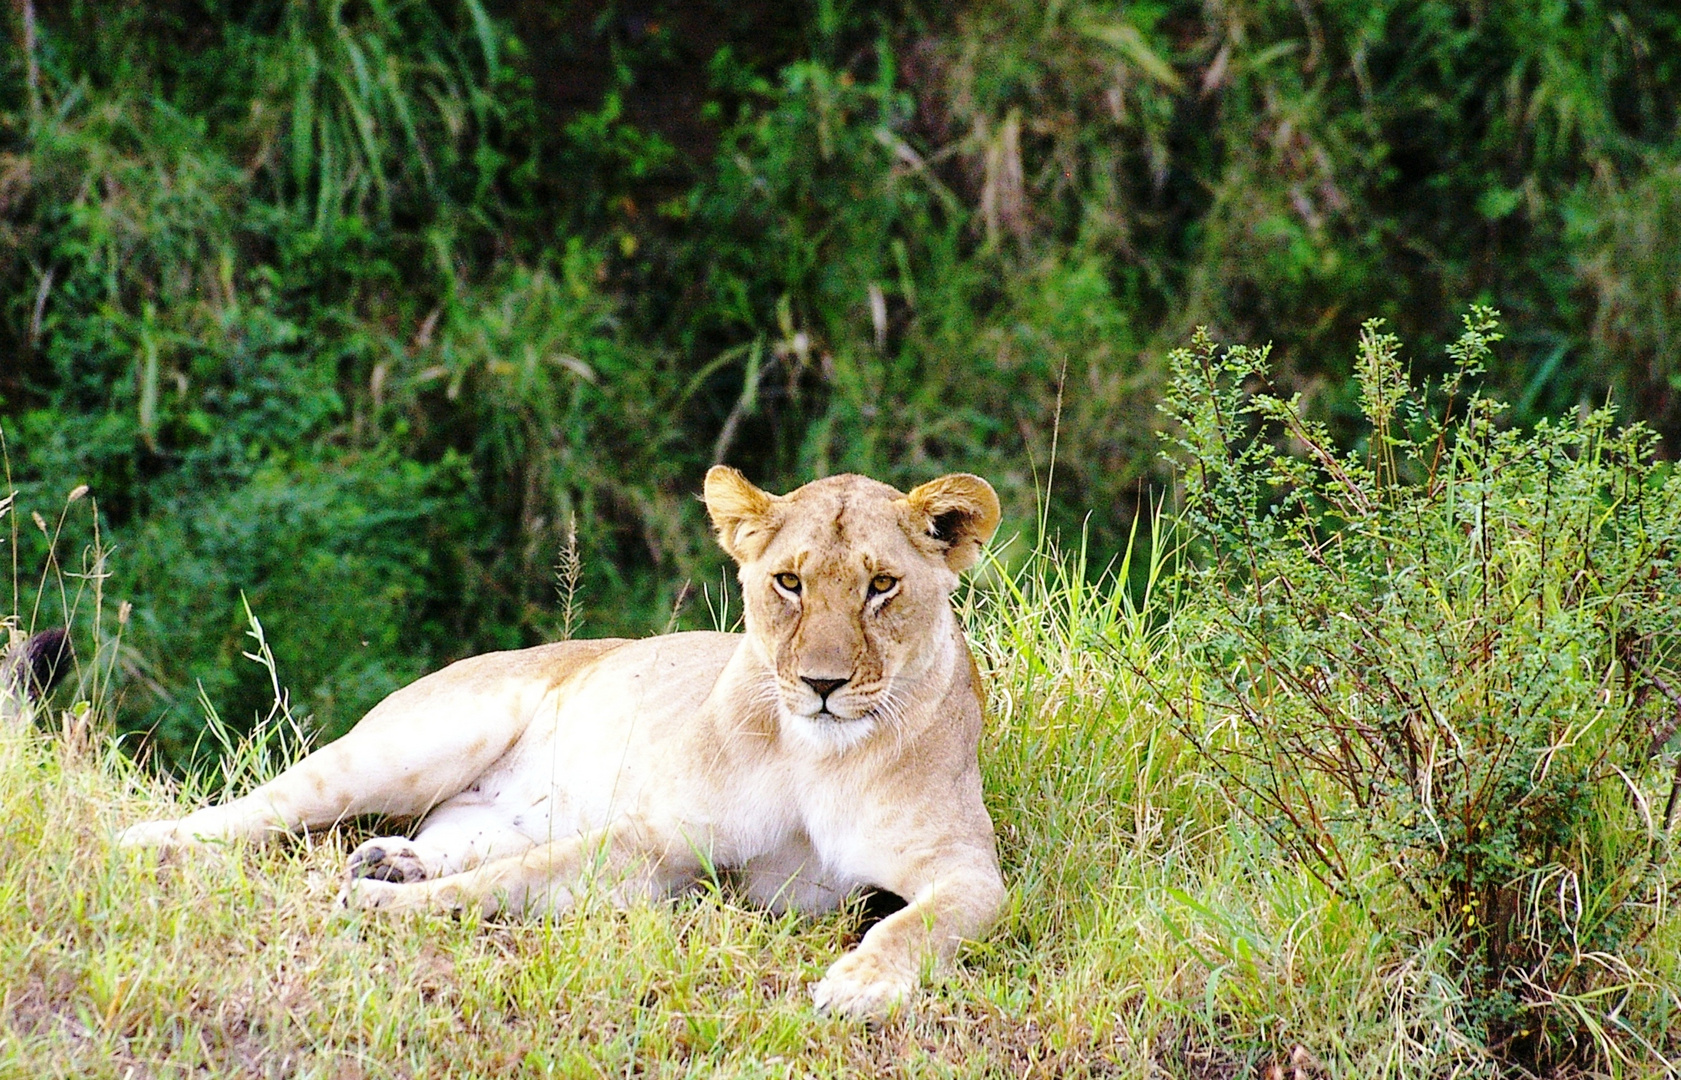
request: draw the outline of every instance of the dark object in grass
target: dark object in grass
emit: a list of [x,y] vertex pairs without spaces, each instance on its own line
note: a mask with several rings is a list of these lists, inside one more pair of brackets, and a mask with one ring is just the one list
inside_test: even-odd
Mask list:
[[41,632],[27,639],[17,651],[15,659],[5,666],[5,681],[24,690],[31,701],[38,702],[47,696],[69,669],[74,656],[66,628],[60,627]]

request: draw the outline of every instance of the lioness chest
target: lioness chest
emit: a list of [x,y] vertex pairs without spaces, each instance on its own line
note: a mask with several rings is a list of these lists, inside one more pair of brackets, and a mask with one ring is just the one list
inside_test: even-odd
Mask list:
[[629,820],[644,844],[663,849],[674,870],[670,886],[678,889],[708,869],[742,872],[757,898],[774,906],[823,907],[870,880],[862,828],[845,774],[805,748],[777,737],[772,689],[738,683],[748,676],[736,659],[742,636],[716,633],[683,633],[625,643],[552,687],[515,744],[464,791],[437,806],[428,819],[478,823],[487,836],[512,830],[537,843],[594,833]]

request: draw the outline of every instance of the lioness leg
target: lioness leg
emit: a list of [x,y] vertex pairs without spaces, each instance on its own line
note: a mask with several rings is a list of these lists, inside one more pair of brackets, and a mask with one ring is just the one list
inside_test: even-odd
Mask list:
[[192,845],[207,840],[264,839],[278,834],[331,825],[346,818],[364,815],[417,817],[468,786],[517,741],[538,709],[554,707],[554,688],[566,674],[619,643],[605,640],[565,643],[472,658],[425,677],[387,697],[345,736],[312,754],[243,797],[172,820],[144,823],[125,830],[119,841],[126,844]]
[[124,831],[119,840],[125,844],[193,845],[207,841],[244,839],[258,841],[281,834],[328,826],[359,815],[415,817],[467,785],[506,749],[506,739],[482,744],[457,738],[434,744],[422,739],[397,744],[359,725],[343,738],[319,750],[242,797],[220,805],[203,808],[180,819],[142,823]]
[[690,855],[657,850],[642,843],[640,830],[628,821],[597,832],[537,845],[524,854],[491,860],[472,870],[430,880],[399,884],[364,877],[351,880],[341,898],[347,907],[365,910],[457,912],[474,908],[482,914],[560,912],[570,909],[578,897],[597,887],[610,902],[620,906],[642,899],[665,895],[676,885],[693,878],[699,868]]
[[975,938],[991,924],[1004,897],[1003,883],[990,856],[976,853],[975,861],[930,867],[905,879],[913,885],[920,879],[920,887],[901,886],[892,890],[909,899],[907,906],[873,926],[856,948],[833,964],[813,991],[814,1002],[822,1011],[857,1016],[879,1016],[917,990],[924,962],[931,963],[936,972],[948,966],[962,942]]

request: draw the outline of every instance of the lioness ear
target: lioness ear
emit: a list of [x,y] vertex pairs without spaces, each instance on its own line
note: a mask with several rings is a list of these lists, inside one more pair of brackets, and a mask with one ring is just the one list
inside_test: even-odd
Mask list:
[[1000,521],[1000,505],[994,489],[984,479],[971,474],[958,473],[947,475],[919,486],[908,494],[904,501],[927,536],[945,548],[945,561],[954,570],[964,570],[978,559],[981,548],[992,536]]
[[738,564],[753,560],[762,552],[774,534],[773,510],[776,497],[754,486],[736,469],[722,465],[713,465],[705,477],[703,496],[721,546]]

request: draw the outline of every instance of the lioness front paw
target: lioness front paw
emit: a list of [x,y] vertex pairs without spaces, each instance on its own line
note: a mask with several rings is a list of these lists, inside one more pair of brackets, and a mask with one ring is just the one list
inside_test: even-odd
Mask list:
[[888,960],[873,952],[856,949],[832,965],[813,991],[814,1004],[822,1012],[860,1019],[881,1019],[915,992],[919,983],[918,970],[912,965]]
[[372,878],[379,881],[399,884],[418,882],[434,876],[433,870],[412,843],[401,837],[381,837],[365,841],[351,854],[345,872],[347,881]]

